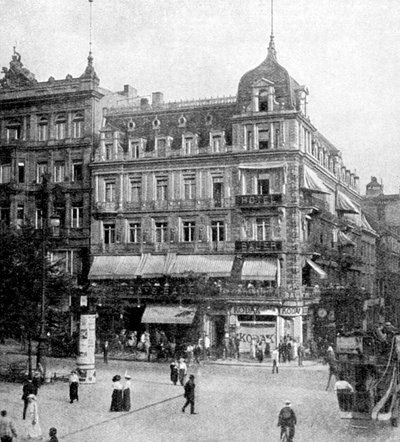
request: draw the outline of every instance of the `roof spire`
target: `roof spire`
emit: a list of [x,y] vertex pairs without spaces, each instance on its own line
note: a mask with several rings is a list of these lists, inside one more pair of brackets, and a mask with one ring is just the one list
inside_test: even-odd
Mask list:
[[86,68],[84,73],[81,76],[81,78],[91,78],[98,81],[99,80],[97,75],[93,66],[92,44],[92,6],[93,0],[88,0],[90,5],[90,10],[89,31],[89,54],[87,60],[88,60],[88,64]]
[[277,60],[276,53],[275,45],[274,41],[273,26],[273,0],[271,0],[271,31],[270,40],[268,48],[268,57],[266,58],[271,58],[275,60],[276,61]]

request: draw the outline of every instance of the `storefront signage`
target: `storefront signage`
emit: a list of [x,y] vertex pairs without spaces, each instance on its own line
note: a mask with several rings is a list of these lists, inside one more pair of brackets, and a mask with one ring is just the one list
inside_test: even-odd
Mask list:
[[234,305],[231,309],[231,313],[235,315],[249,315],[253,314],[258,315],[278,315],[278,308],[265,306],[267,307],[256,305]]
[[271,195],[244,195],[236,196],[235,200],[236,206],[266,206],[272,204],[280,203],[282,200],[282,194],[273,194]]
[[362,337],[337,337],[336,345],[336,349],[338,353],[345,353],[356,354],[358,353],[357,349],[362,352]]
[[254,324],[241,324],[237,331],[236,336],[239,341],[239,352],[249,352],[252,342],[256,345],[260,343],[265,344],[275,344],[276,328],[276,322],[268,322],[270,323]]
[[282,251],[282,241],[235,241],[235,251],[243,253],[271,252]]
[[281,310],[281,316],[297,316],[302,315],[302,307],[282,307]]

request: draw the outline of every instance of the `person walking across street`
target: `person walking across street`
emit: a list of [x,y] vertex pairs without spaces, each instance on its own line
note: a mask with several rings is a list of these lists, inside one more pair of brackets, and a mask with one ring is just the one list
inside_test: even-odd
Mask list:
[[198,414],[194,412],[195,400],[195,386],[194,379],[195,379],[194,375],[190,375],[188,380],[184,387],[185,391],[184,396],[186,399],[186,401],[182,409],[183,414],[184,413],[187,406],[190,405],[190,414]]
[[278,348],[275,348],[272,353],[272,372],[274,375],[275,371],[278,375],[279,371],[279,352]]
[[305,354],[304,348],[302,344],[303,343],[299,343],[297,350],[298,360],[298,366],[303,366],[304,352]]
[[74,400],[79,401],[78,393],[79,383],[79,378],[77,374],[76,370],[72,370],[69,379],[69,391],[70,403],[72,404]]
[[106,340],[103,345],[103,360],[105,364],[108,364],[108,360],[109,346],[109,342]]
[[40,426],[39,419],[38,407],[36,397],[33,393],[28,396],[27,419],[27,439],[40,439],[42,436],[42,431]]
[[57,442],[59,441],[57,435],[57,429],[53,427],[52,426],[49,430],[49,434],[50,438],[48,441],[49,442]]
[[171,382],[175,385],[177,384],[178,380],[178,370],[179,372],[178,366],[178,362],[175,360],[171,362],[170,367],[170,376]]
[[184,386],[187,372],[187,366],[184,359],[182,358],[180,358],[178,366],[178,373],[179,381],[182,386]]
[[13,422],[8,416],[7,418],[7,414],[6,410],[2,410],[0,414],[0,438],[1,442],[12,442],[13,438],[17,438],[17,433]]
[[113,384],[113,388],[112,399],[110,409],[111,412],[119,412],[123,411],[123,387],[120,381],[121,380],[121,376],[119,375],[115,375],[112,379]]
[[297,423],[297,419],[294,411],[292,410],[290,401],[286,401],[284,406],[280,411],[278,418],[278,426],[281,427],[280,437],[282,438],[288,428],[289,433],[288,436],[288,442],[292,442],[295,434],[295,426]]
[[25,420],[26,416],[26,412],[28,405],[29,402],[28,397],[30,394],[35,394],[35,387],[30,379],[26,379],[23,386],[23,391],[22,398],[20,398],[24,401],[23,416],[23,420]]
[[125,374],[125,385],[123,391],[123,411],[130,411],[131,405],[131,397],[130,393],[131,389],[131,377],[126,371]]

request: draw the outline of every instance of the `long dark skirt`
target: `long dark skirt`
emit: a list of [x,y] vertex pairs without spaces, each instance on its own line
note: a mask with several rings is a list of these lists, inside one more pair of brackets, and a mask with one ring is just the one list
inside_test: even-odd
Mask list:
[[72,382],[70,385],[69,389],[70,401],[78,400],[78,389],[79,383],[77,382]]
[[130,388],[125,388],[123,391],[123,410],[125,411],[129,411],[131,407]]
[[123,394],[122,390],[118,389],[114,389],[112,395],[112,399],[111,404],[110,411],[113,411],[118,412],[123,411]]
[[178,380],[178,369],[172,369],[171,372],[170,376],[172,384],[173,382],[175,386],[176,385]]

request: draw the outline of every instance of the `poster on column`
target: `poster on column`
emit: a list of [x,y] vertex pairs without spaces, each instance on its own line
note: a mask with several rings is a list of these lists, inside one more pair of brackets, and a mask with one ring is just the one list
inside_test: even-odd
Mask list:
[[240,346],[240,352],[243,353],[250,352],[250,347],[252,339],[254,339],[256,344],[261,343],[264,347],[267,342],[269,344],[271,350],[275,348],[276,338],[276,322],[250,323],[244,323],[242,322],[237,329],[236,335],[239,340]]
[[77,360],[78,365],[84,366],[85,365],[95,365],[95,322],[96,318],[95,315],[82,315],[80,319],[80,325],[79,348],[79,354]]

